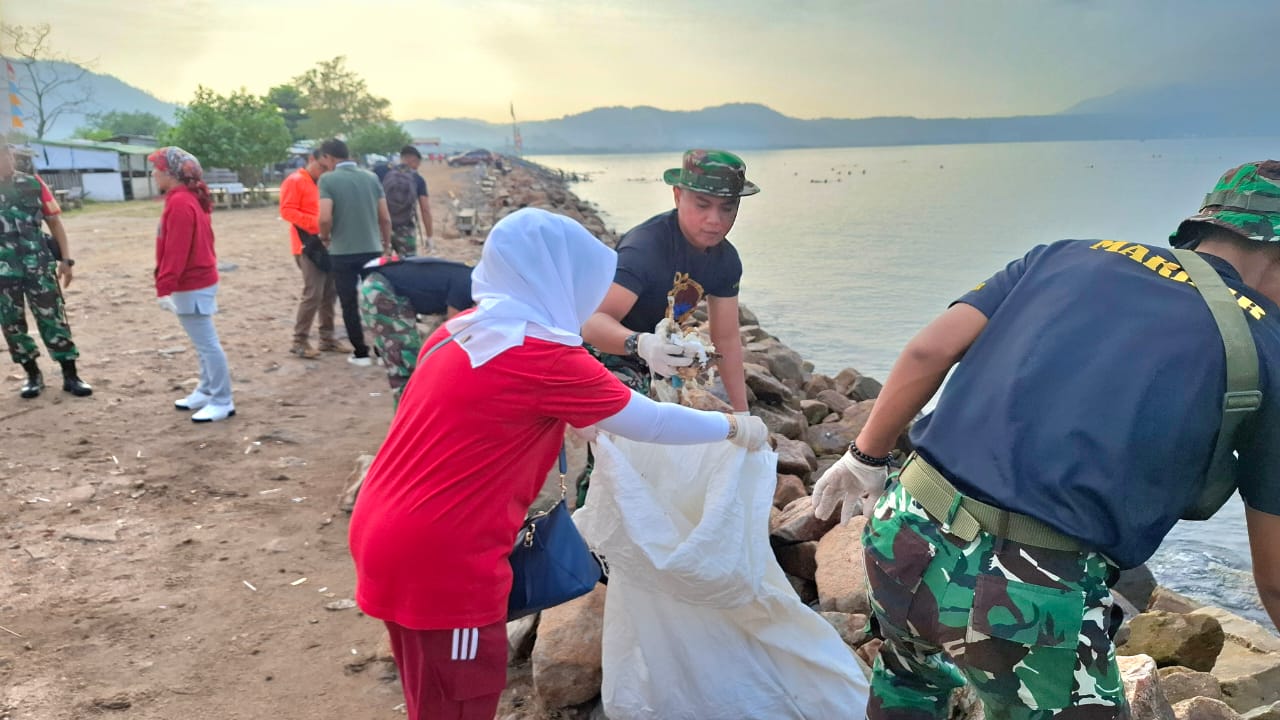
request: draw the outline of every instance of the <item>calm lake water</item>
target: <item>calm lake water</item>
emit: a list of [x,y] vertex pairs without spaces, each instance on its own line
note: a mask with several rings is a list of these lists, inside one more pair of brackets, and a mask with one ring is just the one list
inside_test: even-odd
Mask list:
[[[744,200],[731,238],[744,260],[741,300],[761,318],[761,324],[829,375],[847,366],[882,380],[908,339],[959,295],[1035,245],[1065,238],[1109,238],[1161,245],[1183,217],[1191,214],[1217,177],[1228,168],[1245,161],[1280,155],[1280,138],[1175,141],[999,144],[746,152],[749,177],[763,192]],[[1252,583],[1242,506],[1237,498],[1210,522],[1179,524],[1150,564],[1162,584],[1266,622]],[[672,205],[671,189],[661,182],[662,170],[679,165],[679,153],[654,154],[541,156],[529,158],[549,167],[589,176],[573,190],[598,206],[609,224],[621,232]]]

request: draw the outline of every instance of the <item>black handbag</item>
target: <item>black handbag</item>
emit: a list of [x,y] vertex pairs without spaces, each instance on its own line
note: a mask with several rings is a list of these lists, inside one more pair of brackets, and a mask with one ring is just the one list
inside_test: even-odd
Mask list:
[[[527,616],[587,594],[604,578],[604,565],[592,552],[578,531],[567,508],[566,495],[567,452],[562,444],[559,455],[559,479],[561,498],[550,510],[534,514],[527,518],[517,534],[509,560],[512,571],[512,583],[508,604],[508,621]],[[454,336],[450,335],[429,349],[418,362],[420,366],[435,352],[453,340]]]
[[602,566],[579,533],[567,509],[565,478],[567,467],[566,452],[562,445],[559,460],[561,498],[550,510],[530,516],[519,531],[510,559],[513,577],[508,606],[508,622],[566,602],[590,592],[602,577]]
[[321,272],[329,272],[333,269],[329,252],[318,235],[310,233],[295,225],[302,245],[302,254],[308,258]]

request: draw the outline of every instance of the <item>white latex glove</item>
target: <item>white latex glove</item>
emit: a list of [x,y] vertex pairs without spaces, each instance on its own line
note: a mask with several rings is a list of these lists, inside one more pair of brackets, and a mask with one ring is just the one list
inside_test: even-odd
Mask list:
[[162,309],[170,312],[176,314],[177,310],[176,304],[171,296],[168,295],[157,298],[158,305]]
[[887,467],[876,467],[868,465],[846,452],[834,465],[825,472],[815,485],[812,496],[815,517],[825,520],[831,516],[837,504],[843,502],[840,524],[846,523],[854,516],[854,510],[860,498],[863,516],[870,517],[876,503],[884,491],[889,472]]
[[769,430],[763,421],[759,417],[751,416],[742,417],[735,413],[730,422],[736,422],[737,428],[736,434],[728,440],[733,444],[751,451],[755,451],[766,445],[769,438]]
[[693,362],[693,358],[686,356],[683,347],[669,342],[652,333],[642,333],[637,339],[637,353],[648,365],[652,372],[665,377],[670,377],[675,375],[678,368],[689,366]]
[[569,430],[573,435],[585,442],[594,442],[599,435],[599,431],[596,425],[591,425],[581,428],[574,427],[570,424]]

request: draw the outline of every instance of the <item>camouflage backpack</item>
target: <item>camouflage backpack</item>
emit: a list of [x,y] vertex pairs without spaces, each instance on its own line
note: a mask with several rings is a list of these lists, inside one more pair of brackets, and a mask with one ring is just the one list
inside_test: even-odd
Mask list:
[[382,182],[393,227],[397,229],[411,228],[415,225],[417,194],[416,180],[414,171],[406,166],[402,165],[389,170]]

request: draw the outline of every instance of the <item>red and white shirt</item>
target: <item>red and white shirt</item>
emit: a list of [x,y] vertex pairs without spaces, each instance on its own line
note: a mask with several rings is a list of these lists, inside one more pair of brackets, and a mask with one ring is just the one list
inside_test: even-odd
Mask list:
[[[349,541],[357,572],[356,602],[368,615],[417,630],[482,627],[505,619],[511,580],[508,558],[517,532],[557,456],[567,423],[581,428],[618,413],[628,402],[632,392],[580,346],[568,346],[526,337],[524,344],[510,349],[477,368],[472,368],[467,354],[454,343],[446,344],[417,368],[406,387],[388,435],[363,484],[350,522]],[[424,353],[449,335],[443,327],[424,343]]]

